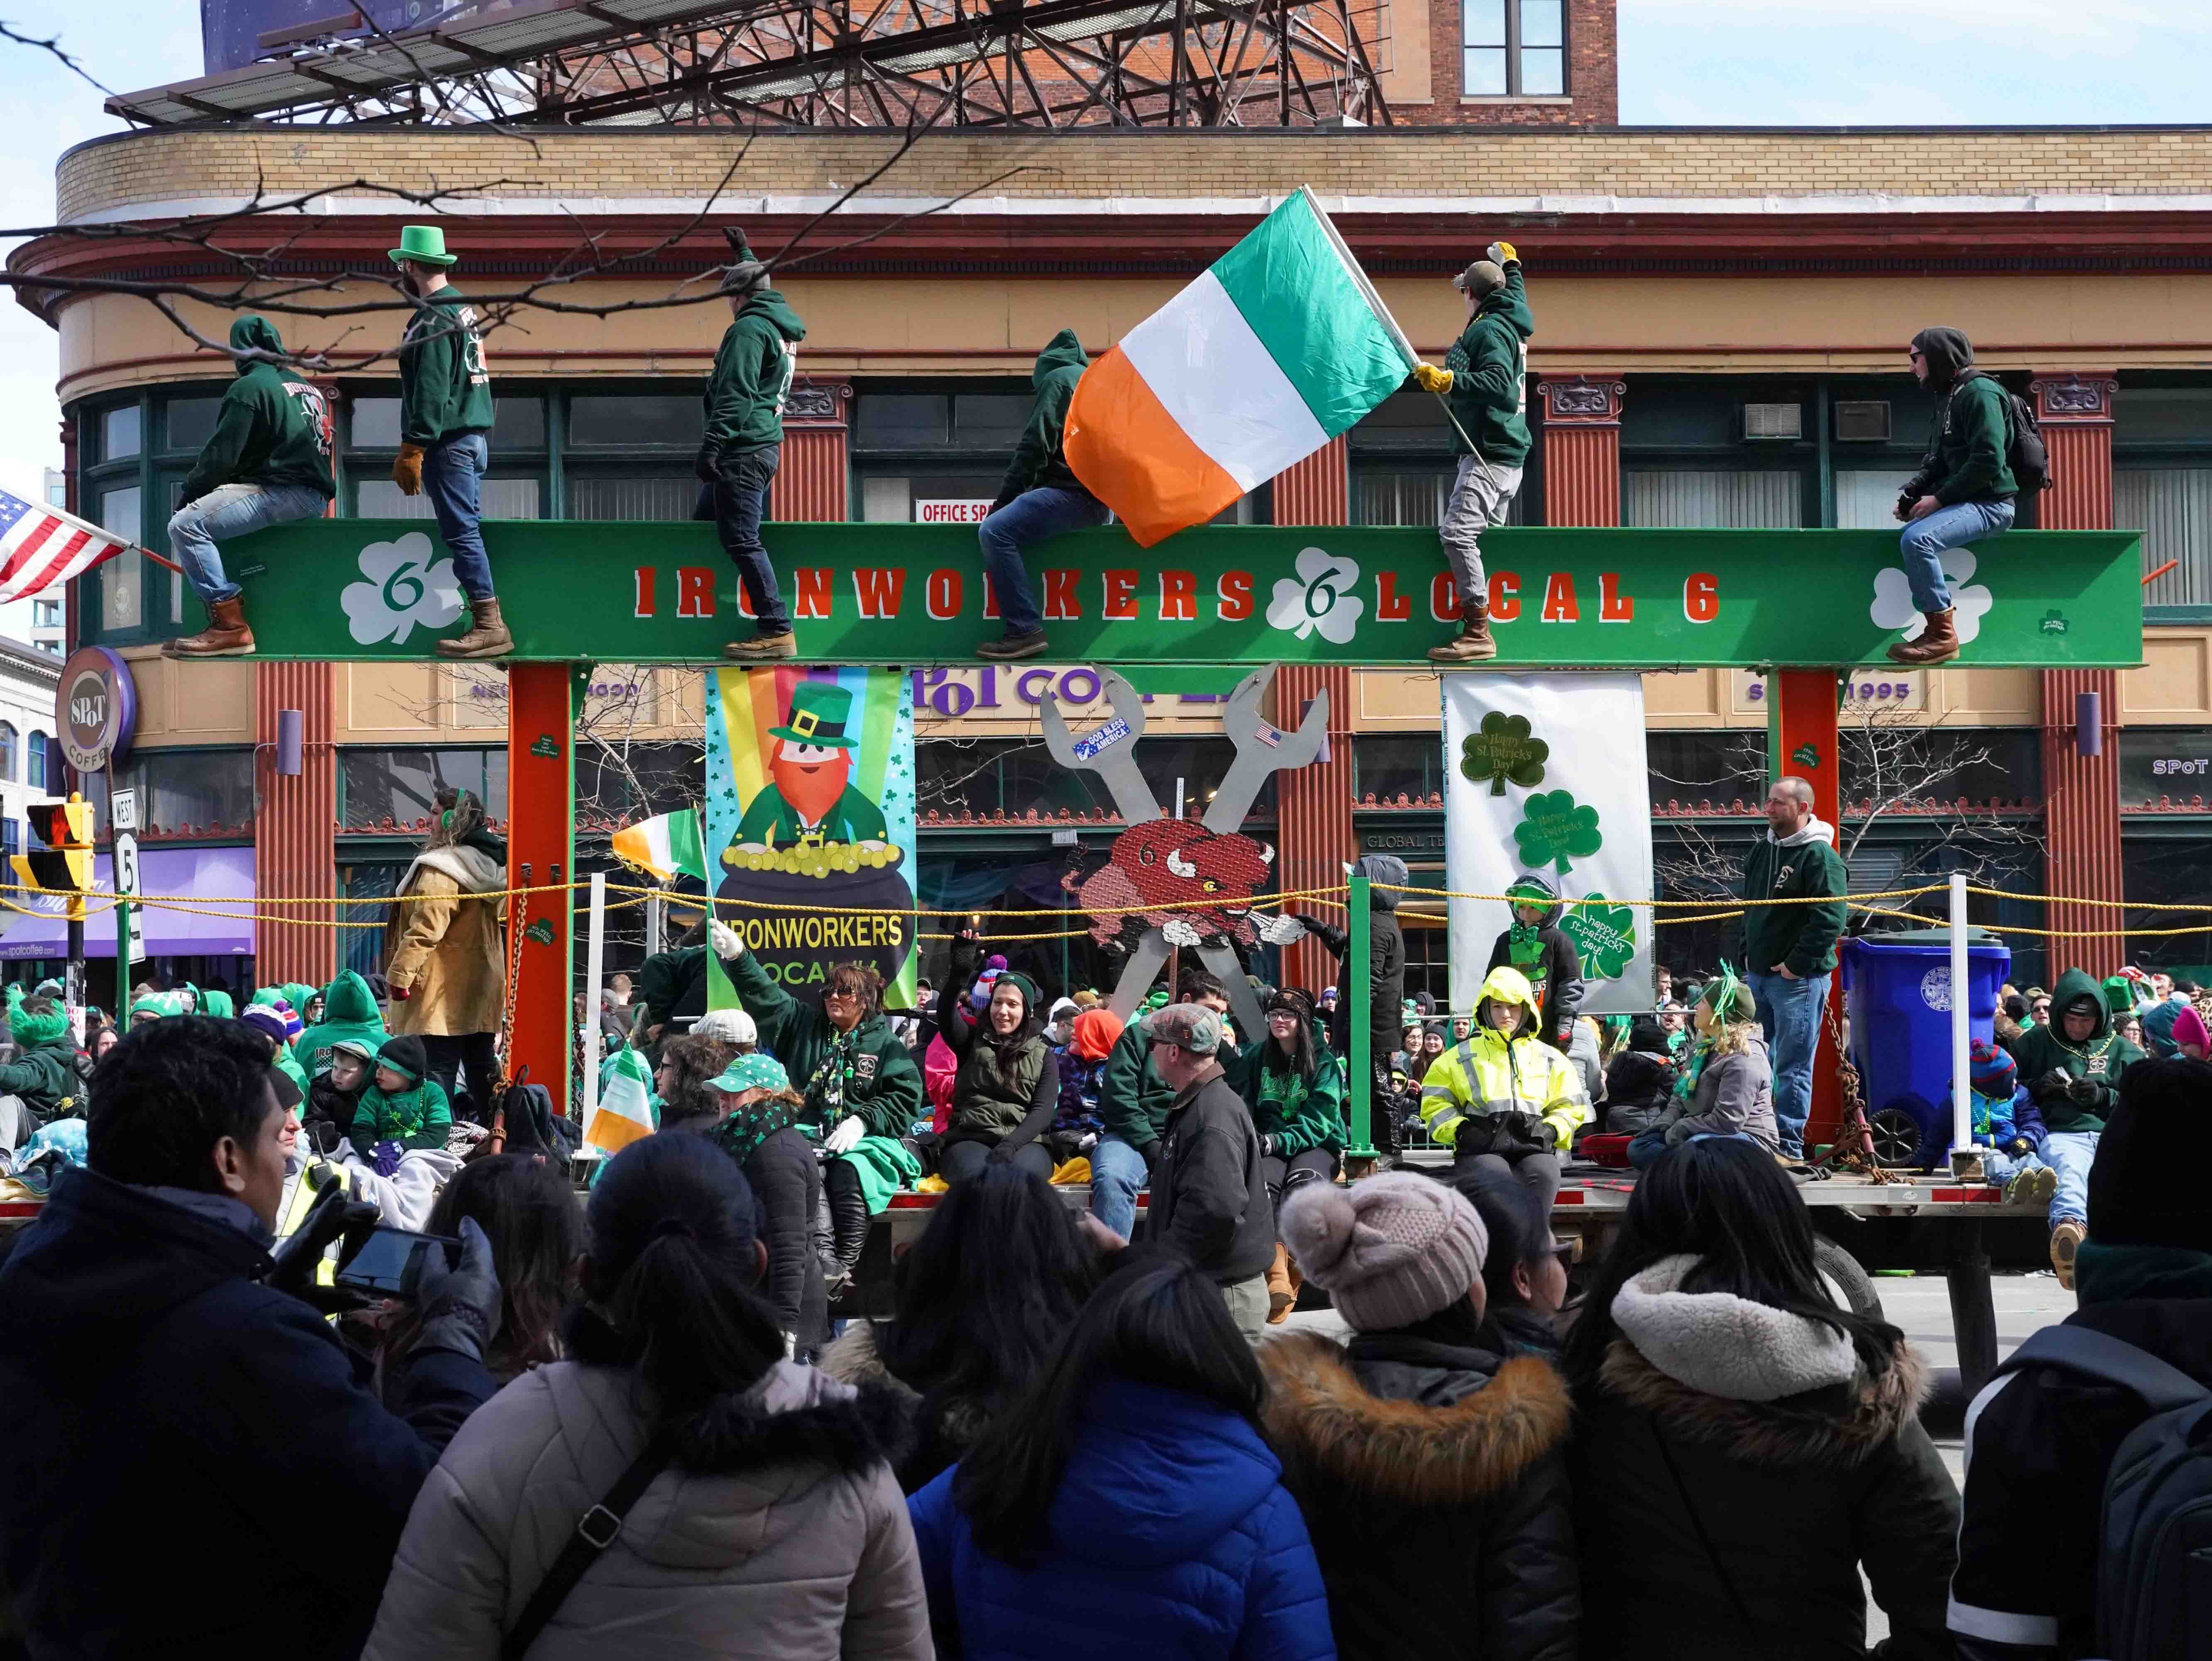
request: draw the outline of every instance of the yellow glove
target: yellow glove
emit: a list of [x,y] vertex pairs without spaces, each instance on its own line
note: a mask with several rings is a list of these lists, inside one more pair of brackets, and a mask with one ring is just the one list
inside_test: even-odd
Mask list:
[[391,478],[405,496],[411,497],[421,494],[422,478],[423,447],[408,442],[403,445],[392,467]]
[[1450,371],[1424,362],[1417,364],[1413,373],[1416,381],[1424,391],[1438,395],[1449,394],[1454,384],[1454,375]]
[[1486,251],[1486,258],[1501,265],[1517,261],[1518,256],[1515,246],[1510,242],[1499,240],[1490,245]]

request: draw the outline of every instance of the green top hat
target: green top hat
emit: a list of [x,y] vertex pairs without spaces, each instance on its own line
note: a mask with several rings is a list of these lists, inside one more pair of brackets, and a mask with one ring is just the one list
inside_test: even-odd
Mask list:
[[389,259],[395,263],[411,261],[448,267],[456,264],[457,257],[446,252],[441,226],[403,226],[399,246],[387,251]]
[[849,749],[856,748],[856,742],[845,735],[851,711],[852,694],[848,689],[830,682],[799,682],[793,690],[789,725],[769,729],[771,737],[811,745]]

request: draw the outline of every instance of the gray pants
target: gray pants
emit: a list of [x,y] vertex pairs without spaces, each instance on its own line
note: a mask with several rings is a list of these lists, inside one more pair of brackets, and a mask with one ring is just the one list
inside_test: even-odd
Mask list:
[[1462,601],[1487,598],[1486,575],[1478,545],[1481,532],[1504,522],[1523,478],[1523,469],[1485,463],[1470,455],[1460,458],[1452,492],[1439,526],[1439,532]]
[[1256,1347],[1263,1339],[1271,1307],[1265,1274],[1245,1281],[1222,1286],[1221,1292],[1233,1323],[1248,1342]]

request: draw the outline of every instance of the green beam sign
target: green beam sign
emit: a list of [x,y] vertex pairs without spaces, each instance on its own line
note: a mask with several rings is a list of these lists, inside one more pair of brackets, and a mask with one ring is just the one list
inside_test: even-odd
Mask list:
[[[1875,660],[1914,618],[1894,533],[1879,531],[1738,531],[1521,528],[1484,536],[1500,665],[1624,667],[1852,665]],[[1414,528],[1207,526],[1140,551],[1117,528],[1072,533],[1031,551],[1030,566],[1058,661],[1163,666],[1279,661],[1407,666],[1455,633],[1456,604],[1434,531]],[[750,630],[732,566],[705,523],[486,522],[483,530],[506,618],[523,660],[706,663]],[[783,522],[764,531],[805,660],[856,665],[957,662],[1001,631],[972,527]],[[331,660],[420,659],[467,622],[448,558],[427,521],[321,520],[273,527],[227,549],[264,657]],[[2127,531],[2011,533],[1947,557],[1969,666],[2128,667],[2141,661],[2140,535]]]

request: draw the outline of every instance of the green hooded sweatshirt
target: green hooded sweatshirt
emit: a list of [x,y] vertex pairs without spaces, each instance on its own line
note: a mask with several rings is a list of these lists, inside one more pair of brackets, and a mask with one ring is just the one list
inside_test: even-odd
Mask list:
[[[216,428],[184,482],[181,499],[190,502],[226,484],[310,488],[327,498],[334,496],[329,409],[323,393],[295,371],[264,359],[237,359],[234,379],[221,400]],[[228,338],[234,351],[283,352],[283,344],[276,327],[258,315],[246,314],[234,322]]]
[[489,432],[495,422],[494,399],[483,350],[480,313],[450,282],[434,295],[416,299],[416,310],[403,338],[398,360],[401,382],[402,439],[406,443],[428,447],[450,437],[471,432]]
[[716,452],[747,453],[781,444],[782,439],[781,412],[795,372],[797,344],[805,334],[804,323],[779,291],[765,288],[751,295],[724,333],[704,396],[704,447]]
[[70,1106],[81,1105],[75,1069],[76,1047],[70,1034],[66,1013],[58,1007],[37,1015],[12,1002],[8,1011],[8,1026],[17,1048],[13,1061],[0,1066],[0,1092],[17,1095],[41,1120],[52,1118]]
[[[2100,1133],[2117,1099],[2117,1083],[2126,1067],[2144,1058],[2142,1052],[2113,1032],[2110,1013],[2099,983],[2086,971],[2075,967],[2062,973],[2052,992],[2051,1024],[2027,1030],[2014,1051],[2018,1076],[2040,1109],[2049,1131]],[[2063,1036],[2065,1011],[2079,998],[2088,997],[2095,1005],[2095,1024],[2088,1038],[2078,1043],[2069,1043]],[[2097,1087],[2093,1101],[2085,1104],[2044,1085],[2045,1077],[2056,1071],[2072,1080],[2087,1080]]]
[[1076,386],[1089,363],[1073,329],[1061,329],[1038,356],[1031,374],[1036,401],[1001,483],[997,504],[1003,506],[1028,490],[1042,488],[1084,489],[1065,459],[1062,447],[1065,422]]
[[1243,1092],[1259,1135],[1278,1136],[1277,1157],[1286,1159],[1320,1147],[1340,1155],[1346,1142],[1346,1078],[1342,1063],[1328,1046],[1325,1026],[1316,1021],[1311,1033],[1316,1069],[1310,1080],[1267,1068],[1264,1058],[1269,1039],[1266,1035],[1240,1051],[1245,1074]]
[[213,1018],[234,1019],[236,1015],[234,1001],[231,995],[226,992],[216,989],[207,989],[198,991],[200,1013]]
[[387,1141],[398,1141],[404,1151],[441,1150],[446,1147],[451,1127],[451,1108],[446,1093],[435,1080],[425,1078],[404,1091],[389,1094],[372,1083],[362,1093],[349,1133],[349,1140],[362,1159],[370,1159],[376,1143]]
[[[1447,399],[1453,415],[1486,460],[1499,466],[1522,466],[1529,453],[1532,442],[1526,420],[1527,340],[1533,335],[1533,315],[1528,305],[1521,265],[1516,260],[1504,265],[1505,284],[1484,298],[1443,362],[1455,378]],[[1451,436],[1454,454],[1468,454],[1467,439],[1455,429]]]
[[327,1007],[324,1021],[304,1031],[293,1048],[303,1068],[312,1075],[319,1077],[329,1070],[333,1045],[348,1039],[368,1044],[372,1051],[380,1050],[389,1035],[367,982],[357,973],[347,970],[331,983],[324,994]]
[[1973,350],[1966,336],[1956,329],[1924,329],[1912,339],[1929,367],[1927,385],[1936,398],[1929,448],[1920,470],[1901,490],[1907,501],[1932,494],[1941,505],[2011,499],[2017,495],[2017,482],[2008,465],[2012,419],[2009,400],[2000,383],[1973,367]]

